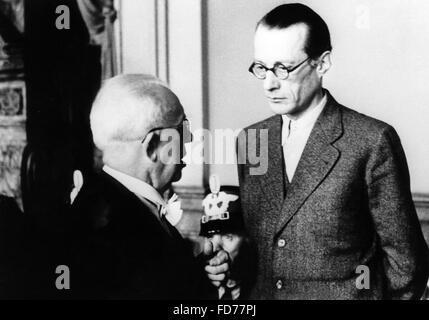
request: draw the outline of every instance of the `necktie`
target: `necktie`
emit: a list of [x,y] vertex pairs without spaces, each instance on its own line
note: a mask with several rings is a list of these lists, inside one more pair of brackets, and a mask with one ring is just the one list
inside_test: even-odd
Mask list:
[[288,174],[287,168],[290,163],[291,159],[290,157],[292,156],[290,153],[290,146],[292,142],[291,140],[292,130],[294,129],[294,125],[292,124],[292,120],[288,120],[288,130],[286,140],[286,142],[283,147],[284,149],[284,154],[283,152],[284,158],[284,174],[287,186],[289,184],[291,179],[288,177],[292,174],[290,173]]
[[290,183],[287,172],[286,161],[284,156],[286,156],[283,153],[283,170],[284,192],[284,198],[286,197],[287,191],[289,187]]
[[[287,171],[287,164],[289,161],[288,156],[288,152],[287,143],[290,138],[291,134],[292,126],[292,120],[289,119],[288,124],[287,123],[288,127],[287,135],[285,143],[283,147],[284,148],[283,157],[284,171],[285,189],[285,193],[290,182]],[[286,149],[285,147],[286,145]]]

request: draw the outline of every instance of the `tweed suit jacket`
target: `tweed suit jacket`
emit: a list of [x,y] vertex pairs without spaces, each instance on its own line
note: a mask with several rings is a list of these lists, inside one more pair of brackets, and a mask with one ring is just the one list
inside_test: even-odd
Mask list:
[[[415,299],[422,295],[428,276],[428,251],[417,216],[411,194],[408,167],[399,137],[391,126],[338,104],[328,92],[328,100],[311,133],[291,183],[285,191],[283,155],[281,140],[282,119],[278,114],[243,130],[237,141],[239,184],[246,228],[256,244],[257,254],[257,278],[250,297],[256,299]],[[250,174],[250,169],[259,165],[251,162],[249,156],[259,154],[263,147],[268,147],[268,168],[266,173],[258,175]],[[366,288],[355,285],[362,280],[360,266],[368,266],[370,287]],[[268,129],[268,145],[258,142],[262,129]],[[256,143],[250,139],[252,128],[256,135]]]

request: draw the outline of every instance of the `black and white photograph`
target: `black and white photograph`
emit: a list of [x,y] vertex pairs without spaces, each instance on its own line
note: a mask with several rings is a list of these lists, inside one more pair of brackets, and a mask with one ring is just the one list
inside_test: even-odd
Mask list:
[[429,1],[417,0],[0,0],[0,300],[145,300],[169,302],[163,312],[171,319],[182,316],[210,318],[263,316],[260,300],[429,300],[429,59]]

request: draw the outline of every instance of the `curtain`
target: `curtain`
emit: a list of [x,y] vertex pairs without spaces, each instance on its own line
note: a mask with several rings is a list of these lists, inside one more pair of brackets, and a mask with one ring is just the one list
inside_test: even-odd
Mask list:
[[102,80],[107,79],[116,75],[118,71],[116,57],[114,33],[114,22],[116,18],[116,9],[115,11],[113,0],[77,0],[79,8],[89,32],[90,38],[90,43],[92,44],[101,46],[102,50],[101,56],[102,74]]

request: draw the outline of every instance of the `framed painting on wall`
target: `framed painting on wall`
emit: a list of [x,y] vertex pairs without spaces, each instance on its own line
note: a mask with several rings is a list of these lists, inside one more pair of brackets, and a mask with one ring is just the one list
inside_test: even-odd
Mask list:
[[24,81],[20,80],[13,81],[0,82],[0,126],[20,125],[25,122],[26,116],[25,85]]

